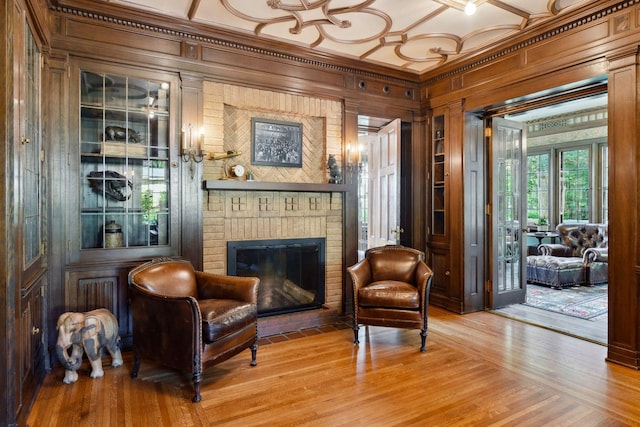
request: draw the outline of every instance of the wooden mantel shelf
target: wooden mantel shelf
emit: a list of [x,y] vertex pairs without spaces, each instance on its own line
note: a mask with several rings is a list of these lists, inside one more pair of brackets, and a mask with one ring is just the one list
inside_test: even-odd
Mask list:
[[261,191],[305,192],[346,192],[346,185],[342,184],[328,184],[306,183],[292,183],[274,182],[235,180],[230,179],[226,180],[204,180],[204,189],[209,190]]

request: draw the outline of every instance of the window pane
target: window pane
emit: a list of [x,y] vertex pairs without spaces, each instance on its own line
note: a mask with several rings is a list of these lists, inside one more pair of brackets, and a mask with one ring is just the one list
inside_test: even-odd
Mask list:
[[28,266],[40,257],[41,253],[42,232],[41,228],[42,218],[41,180],[40,143],[41,139],[40,120],[40,84],[41,80],[40,67],[40,55],[34,38],[28,25],[25,25],[25,70],[24,74],[25,92],[24,137],[28,138],[21,144],[24,151],[22,175],[22,187],[23,195],[20,199],[24,201],[23,212],[24,218],[24,247],[23,256],[24,266]]
[[608,222],[608,146],[603,146],[601,150],[601,191],[602,213],[602,222]]
[[541,154],[529,155],[527,158],[527,198],[527,223],[545,225],[546,220],[548,225],[549,213],[549,153],[543,153]]
[[589,221],[589,216],[590,196],[589,185],[591,177],[590,162],[590,148],[579,149],[561,152],[560,168],[561,212],[561,220],[564,222],[585,222]]

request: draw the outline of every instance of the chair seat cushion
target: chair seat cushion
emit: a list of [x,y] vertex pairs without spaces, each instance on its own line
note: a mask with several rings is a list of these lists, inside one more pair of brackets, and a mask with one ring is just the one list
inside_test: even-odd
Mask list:
[[358,305],[365,307],[374,307],[417,310],[420,306],[419,295],[418,290],[410,284],[403,282],[391,280],[386,280],[382,281],[377,281],[363,287],[358,290]]
[[198,301],[202,317],[203,339],[205,343],[209,344],[215,341],[230,335],[244,328],[257,320],[257,305],[249,303],[226,299],[207,299]]

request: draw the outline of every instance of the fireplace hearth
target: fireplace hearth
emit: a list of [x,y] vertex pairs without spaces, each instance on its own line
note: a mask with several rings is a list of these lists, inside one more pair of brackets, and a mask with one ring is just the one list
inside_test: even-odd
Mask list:
[[325,301],[325,238],[301,238],[291,239],[232,241],[227,243],[227,274],[241,276],[255,276],[260,278],[258,297],[258,316],[262,317],[314,309],[321,307]]

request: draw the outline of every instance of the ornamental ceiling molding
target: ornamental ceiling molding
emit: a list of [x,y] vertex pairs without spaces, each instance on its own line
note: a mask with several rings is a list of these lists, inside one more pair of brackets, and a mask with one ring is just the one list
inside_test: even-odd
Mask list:
[[542,41],[590,23],[597,20],[638,4],[640,0],[627,0],[620,3],[601,10],[579,19],[550,30],[526,40],[525,40],[482,58],[433,77],[424,82],[427,84],[431,84],[486,64],[499,58]]
[[[325,61],[277,51],[273,49],[252,46],[248,44],[235,42],[212,36],[207,36],[193,32],[181,31],[124,18],[111,16],[70,6],[51,5],[50,9],[57,12],[105,22],[126,27],[169,35],[198,42],[262,55],[304,64],[319,68],[328,69],[352,74],[363,77],[368,77],[403,84],[416,84],[416,81],[343,65],[339,65]],[[423,83],[431,84],[470,70],[526,47],[590,23],[594,21],[638,4],[640,0],[626,0],[576,20],[557,27],[508,47],[440,74],[434,76]],[[278,0],[266,0],[270,6],[289,11],[293,17],[279,18],[284,22],[289,22],[293,24],[290,31],[299,31],[306,26],[329,22],[333,25],[347,27],[351,24],[345,20],[339,21],[332,16],[340,12],[345,14],[345,9],[366,11],[367,7],[374,0],[366,0],[356,6],[345,8],[328,9],[329,0],[319,0],[315,1],[301,0],[310,7],[321,9],[326,18],[311,22],[305,22],[295,18],[295,14],[300,8],[285,4]],[[247,19],[243,13],[230,6],[229,0],[219,0],[226,6],[240,17]],[[257,27],[258,30],[257,38],[267,23],[261,21]],[[438,54],[449,55],[451,51],[439,50]],[[370,36],[357,40],[364,40],[372,37]],[[459,45],[464,40],[456,40]],[[379,12],[372,15],[382,16]],[[395,46],[397,51],[401,46]],[[322,33],[324,38],[327,34]]]
[[144,23],[118,17],[114,17],[103,14],[67,6],[51,5],[49,10],[66,15],[78,16],[82,18],[104,22],[130,28],[158,33],[216,46],[220,46],[246,52],[256,53],[262,55],[301,63],[319,68],[333,70],[395,83],[407,85],[408,84],[415,85],[418,81],[399,78],[380,73],[334,64],[324,61],[316,60],[273,50],[230,41],[219,38],[192,33]]
[[[597,4],[596,0],[346,0],[258,0],[250,2],[243,0],[211,0],[205,4],[195,0],[181,0],[192,1],[188,20],[236,30],[261,38],[277,40],[323,52],[424,75],[447,63],[460,62],[494,46],[498,46],[522,32],[552,21],[560,16]],[[140,7],[149,7],[148,0],[126,0]],[[465,13],[470,1],[476,12]],[[111,0],[117,3],[125,0]]]

